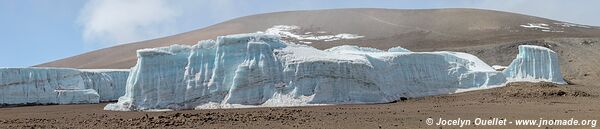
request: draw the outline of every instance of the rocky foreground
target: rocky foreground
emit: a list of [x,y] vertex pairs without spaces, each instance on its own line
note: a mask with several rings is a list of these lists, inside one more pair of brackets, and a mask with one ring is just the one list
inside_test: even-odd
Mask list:
[[[8,108],[1,108],[0,113],[0,128],[130,128],[264,128],[440,128],[436,126],[425,125],[426,118],[461,118],[466,119],[483,118],[532,119],[546,118],[551,119],[598,119],[595,115],[600,113],[597,107],[600,106],[600,100],[597,92],[591,91],[580,85],[559,86],[548,83],[512,83],[504,87],[486,90],[468,92],[451,95],[415,98],[388,104],[364,105],[348,105],[305,107],[233,109],[221,110],[194,110],[163,112],[118,112],[101,110],[105,104],[39,106]],[[534,128],[538,126],[488,126],[492,128]],[[547,126],[551,128],[590,128],[590,126]],[[466,127],[478,127],[472,125]]]

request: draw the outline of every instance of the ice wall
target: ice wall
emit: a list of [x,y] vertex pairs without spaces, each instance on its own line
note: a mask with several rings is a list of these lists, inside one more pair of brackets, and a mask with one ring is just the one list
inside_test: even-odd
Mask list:
[[564,84],[566,83],[563,79],[560,70],[557,54],[550,49],[544,47],[531,45],[522,45],[518,47],[519,53],[513,61],[503,72],[507,77],[509,81],[526,81],[537,82],[541,81],[552,82],[560,84]]
[[0,92],[1,104],[11,105],[12,104],[60,104],[83,103],[98,103],[100,98],[98,94],[95,90],[90,90],[85,88],[84,82],[78,70],[74,69],[48,68],[0,68]]
[[[111,71],[105,70],[101,71],[87,70],[81,71],[76,69],[62,68],[0,68],[0,105],[40,104],[68,104],[91,103],[97,103],[102,100],[106,100],[113,99],[124,94],[124,92],[118,92],[125,88],[125,79],[129,73],[125,71]],[[101,91],[100,95],[97,91]]]
[[466,53],[450,52],[413,52],[403,49],[395,49],[387,52],[371,48],[348,46],[335,47],[324,51],[311,47],[284,43],[275,36],[254,33],[219,37],[216,41],[208,40],[193,46],[175,45],[168,47],[138,50],[138,62],[131,72],[127,81],[126,93],[117,103],[106,105],[105,110],[197,109],[253,107],[258,106],[293,106],[327,104],[383,103],[397,100],[403,97],[414,97],[430,95],[448,94],[467,89],[483,89],[502,85],[507,81],[503,74],[495,70],[476,57]]
[[129,71],[128,69],[81,69],[81,76],[83,80],[86,89],[92,89],[98,92],[100,97],[100,101],[112,101],[117,99],[125,94],[125,88]]

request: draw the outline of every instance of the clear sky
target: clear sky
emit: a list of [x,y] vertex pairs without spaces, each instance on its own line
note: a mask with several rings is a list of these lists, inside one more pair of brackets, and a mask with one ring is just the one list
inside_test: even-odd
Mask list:
[[193,30],[245,15],[282,11],[320,9],[345,8],[383,8],[406,9],[442,8],[473,8],[488,9],[514,12],[581,24],[600,26],[600,1],[594,0],[457,0],[450,1],[430,0],[309,0],[0,0],[0,67],[26,67],[91,51],[120,44],[156,38]]

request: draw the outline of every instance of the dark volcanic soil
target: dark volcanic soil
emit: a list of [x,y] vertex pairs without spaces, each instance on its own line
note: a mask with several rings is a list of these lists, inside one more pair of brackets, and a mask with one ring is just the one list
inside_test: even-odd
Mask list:
[[[270,108],[235,109],[213,110],[195,110],[160,112],[125,112],[107,111],[101,110],[105,104],[36,106],[5,108],[0,108],[0,128],[137,128],[279,128],[441,128],[438,126],[425,124],[425,120],[430,117],[436,119],[442,118],[449,119],[501,118],[510,120],[519,119],[596,119],[600,119],[600,100],[597,92],[588,92],[585,86],[575,85],[563,85],[559,86],[548,83],[512,83],[505,87],[487,90],[467,92],[451,95],[417,98],[386,104],[360,105],[345,105],[310,107]],[[478,126],[470,125],[465,127],[488,128],[537,128],[537,126]],[[591,128],[591,126],[543,126],[540,128]],[[442,128],[458,128],[458,126],[442,126]]]

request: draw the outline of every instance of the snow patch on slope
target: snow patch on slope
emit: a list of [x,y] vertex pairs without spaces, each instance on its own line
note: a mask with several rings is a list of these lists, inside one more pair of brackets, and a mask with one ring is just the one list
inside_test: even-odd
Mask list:
[[411,52],[411,51],[405,48],[398,46],[397,47],[393,47],[388,49],[388,52]]
[[311,32],[306,32],[303,34],[298,34],[294,31],[297,31],[301,29],[300,27],[291,25],[276,25],[266,30],[265,33],[268,34],[281,36],[283,38],[290,38],[295,40],[299,40],[300,43],[309,44],[313,43],[310,41],[323,41],[327,42],[332,41],[348,39],[353,39],[364,38],[364,36],[360,36],[355,34],[351,34],[343,33],[339,34],[327,35],[325,31],[319,31],[315,33]]
[[559,25],[563,27],[573,27],[588,28],[593,28],[593,27],[585,25],[570,23],[562,22],[564,23],[555,23],[553,24]]
[[521,27],[537,30],[539,30],[543,32],[563,32],[565,31],[555,29],[548,25],[549,24],[541,23],[528,23],[525,25],[520,25]]
[[519,25],[522,27],[527,28],[531,28],[546,29],[550,29],[550,27],[548,27],[548,24],[542,23],[527,23],[527,25]]
[[491,67],[493,68],[497,71],[502,71],[507,68],[508,68],[508,66],[494,65]]

